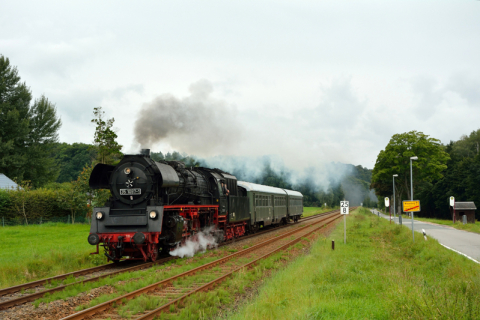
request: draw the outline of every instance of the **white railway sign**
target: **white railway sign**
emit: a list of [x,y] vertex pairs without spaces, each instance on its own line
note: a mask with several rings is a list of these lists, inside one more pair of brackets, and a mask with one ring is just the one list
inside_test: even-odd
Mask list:
[[340,201],[340,208],[341,214],[349,214],[349,201]]

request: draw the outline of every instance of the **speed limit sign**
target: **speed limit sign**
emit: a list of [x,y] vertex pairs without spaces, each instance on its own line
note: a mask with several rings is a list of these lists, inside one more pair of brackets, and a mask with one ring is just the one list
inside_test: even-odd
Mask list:
[[341,201],[340,204],[340,208],[341,214],[349,214],[349,201]]

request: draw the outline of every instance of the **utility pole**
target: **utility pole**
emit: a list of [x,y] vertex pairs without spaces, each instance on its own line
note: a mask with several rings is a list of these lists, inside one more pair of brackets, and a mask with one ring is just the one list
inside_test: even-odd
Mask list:
[[[414,157],[410,157],[410,166],[411,190],[411,201],[413,201],[413,181],[412,164],[412,160],[418,160],[418,157],[416,156],[412,156]],[[413,243],[414,241],[414,216],[413,212],[411,212],[412,224],[412,231]]]

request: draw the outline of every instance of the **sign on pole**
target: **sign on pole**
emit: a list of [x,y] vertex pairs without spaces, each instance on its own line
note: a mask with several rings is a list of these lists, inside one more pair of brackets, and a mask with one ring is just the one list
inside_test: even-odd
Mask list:
[[450,199],[450,206],[453,207],[454,207],[455,202],[455,198],[452,196],[448,199]]
[[388,197],[385,197],[385,207],[389,207],[390,206],[389,199]]
[[341,214],[349,214],[349,201],[340,201]]
[[340,211],[343,216],[344,214],[344,242],[346,245],[346,215],[350,214],[349,213],[349,201],[340,201]]
[[403,201],[403,212],[420,212],[420,201],[418,200],[408,201],[410,200],[407,200]]

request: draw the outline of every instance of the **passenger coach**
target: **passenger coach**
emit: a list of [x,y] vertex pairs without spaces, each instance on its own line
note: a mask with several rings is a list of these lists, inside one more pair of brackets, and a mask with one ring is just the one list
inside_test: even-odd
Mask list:
[[247,196],[249,203],[251,229],[256,230],[262,227],[273,225],[286,224],[289,220],[298,221],[303,212],[303,196],[300,192],[284,189],[262,185],[242,181],[238,181],[237,185]]

